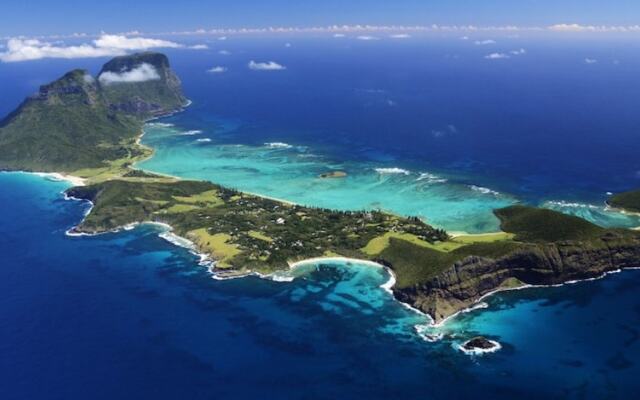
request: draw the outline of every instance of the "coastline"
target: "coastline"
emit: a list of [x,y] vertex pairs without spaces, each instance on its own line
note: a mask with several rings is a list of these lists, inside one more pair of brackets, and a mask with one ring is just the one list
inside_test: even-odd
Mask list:
[[437,328],[441,328],[449,322],[462,314],[468,313],[480,309],[485,309],[489,307],[488,304],[483,302],[487,298],[500,293],[504,292],[540,288],[555,288],[603,279],[609,275],[623,272],[625,270],[640,270],[640,267],[632,267],[630,268],[618,269],[604,272],[600,275],[596,277],[574,280],[570,280],[563,283],[547,285],[541,285],[523,284],[522,286],[503,288],[498,288],[483,295],[470,306],[463,309],[445,318],[441,321],[437,323],[431,323],[429,327]]
[[40,177],[54,181],[65,181],[70,183],[74,186],[86,186],[87,179],[63,173],[57,172],[43,172],[20,170],[2,170],[0,173],[5,173],[28,174],[35,175]]
[[[152,221],[139,221],[107,231],[94,233],[75,231],[76,225],[65,232],[69,236],[92,236],[107,233],[115,233],[130,230],[141,224],[152,224],[160,226],[164,230],[157,235],[174,245],[185,248],[200,259],[199,265],[206,266],[214,279],[221,280],[240,278],[252,275],[265,279],[276,281],[292,281],[295,277],[281,276],[281,271],[263,274],[256,271],[246,270],[236,270],[228,271],[216,269],[216,261],[212,259],[210,255],[200,251],[195,243],[183,237],[173,233],[173,227],[164,223]],[[483,295],[469,306],[450,315],[437,323],[435,318],[406,302],[398,300],[403,306],[423,316],[428,316],[431,321],[429,325],[435,327],[441,327],[458,315],[486,307],[482,300],[494,294],[504,291],[540,287],[557,287],[569,284],[600,279],[611,273],[620,272],[620,270],[604,272],[601,276],[551,285],[529,285],[525,284],[515,287],[497,288]],[[358,259],[343,257],[316,257],[288,263],[290,272],[299,266],[333,261],[349,263],[356,263],[385,269],[389,275],[389,279],[379,287],[396,298],[393,289],[396,283],[396,275],[392,269],[379,263],[364,259]],[[88,179],[62,173],[52,172],[39,172],[15,171],[29,173],[47,178],[66,181],[75,186],[85,186]],[[141,143],[145,133],[144,129],[147,123],[184,111],[192,102],[188,101],[181,109],[146,120],[140,133],[136,139],[135,143],[151,150],[151,154],[147,157],[134,163],[132,167],[145,160],[153,157],[154,149]],[[477,234],[471,234],[467,232],[449,232],[452,238],[463,236],[482,236],[498,234],[504,232],[489,232]],[[246,194],[272,200],[289,205],[298,205],[293,202],[273,197],[242,191]],[[184,180],[182,178],[165,174],[147,171],[157,175],[178,180]],[[91,212],[94,203],[89,200],[90,206],[86,212],[85,216]],[[68,200],[79,200],[72,197],[68,196]]]

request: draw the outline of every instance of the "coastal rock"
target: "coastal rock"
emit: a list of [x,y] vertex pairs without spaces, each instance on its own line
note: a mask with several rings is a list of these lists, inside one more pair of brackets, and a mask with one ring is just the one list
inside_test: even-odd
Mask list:
[[576,281],[601,277],[604,274],[626,268],[638,267],[640,263],[640,239],[609,233],[598,240],[587,242],[564,242],[533,245],[496,259],[471,256],[457,262],[429,281],[404,288],[393,288],[395,298],[430,315],[436,323],[441,323],[446,318],[471,306],[485,296],[497,290],[511,289],[531,285],[555,285]]
[[500,349],[501,347],[499,343],[481,336],[477,336],[463,343],[460,347],[461,350],[468,354],[481,354],[485,353],[494,352]]
[[347,173],[343,171],[333,171],[329,172],[323,173],[319,175],[319,178],[325,179],[332,178],[343,178],[347,176]]

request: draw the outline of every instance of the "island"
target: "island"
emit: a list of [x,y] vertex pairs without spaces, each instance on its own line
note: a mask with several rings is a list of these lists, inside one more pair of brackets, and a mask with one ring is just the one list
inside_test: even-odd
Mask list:
[[[394,295],[398,300],[426,313],[438,324],[496,291],[536,285],[555,285],[577,280],[596,278],[611,272],[640,265],[640,232],[622,229],[604,229],[585,220],[550,210],[518,205],[496,210],[503,231],[489,234],[452,236],[417,217],[396,215],[376,210],[341,211],[302,206],[245,193],[210,182],[178,179],[135,168],[135,163],[152,155],[153,151],[139,143],[145,121],[179,111],[188,103],[182,91],[180,82],[164,54],[147,52],[114,58],[106,63],[96,77],[83,70],[73,70],[54,82],[44,86],[0,122],[0,169],[59,173],[81,178],[85,184],[67,189],[66,196],[92,202],[92,209],[70,232],[77,234],[98,234],[145,222],[168,224],[174,233],[191,242],[195,250],[214,262],[213,272],[220,277],[235,277],[253,273],[268,274],[287,269],[297,261],[320,257],[345,257],[372,261],[387,268],[395,276]],[[323,174],[325,178],[342,177],[344,173],[337,171]]]
[[635,213],[640,213],[640,190],[633,190],[631,191],[625,192],[613,195],[608,199],[607,204],[611,207],[622,210],[626,212]]
[[347,176],[347,173],[343,171],[333,171],[329,172],[326,172],[319,175],[319,178],[325,179],[332,178],[343,178]]
[[497,342],[486,338],[481,336],[477,336],[463,343],[460,347],[461,350],[466,353],[476,355],[480,355],[486,353],[494,352],[500,349],[501,345]]

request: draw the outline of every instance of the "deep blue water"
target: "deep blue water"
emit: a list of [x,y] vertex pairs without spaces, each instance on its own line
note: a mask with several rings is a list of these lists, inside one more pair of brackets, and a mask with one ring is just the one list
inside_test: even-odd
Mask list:
[[[525,201],[561,200],[600,203],[606,199],[605,193],[630,189],[640,185],[640,162],[635,152],[640,146],[640,114],[636,113],[640,95],[637,71],[640,66],[640,43],[630,40],[494,37],[496,45],[474,46],[475,39],[486,39],[492,35],[479,33],[469,38],[429,36],[402,40],[365,41],[324,38],[233,38],[221,42],[204,37],[193,39],[200,44],[208,41],[209,51],[168,50],[176,72],[182,77],[186,93],[195,103],[181,122],[191,129],[214,129],[223,120],[237,120],[242,126],[230,142],[253,143],[280,141],[311,146],[339,160],[366,159],[413,169],[432,169],[466,174],[472,182],[517,196]],[[70,68],[85,67],[96,73],[105,59],[50,60],[0,65],[3,87],[0,114],[8,113],[28,94]],[[249,60],[263,61],[274,60],[288,67],[286,71],[261,73],[247,70]],[[505,60],[488,60],[483,57],[490,52],[506,52],[523,48],[528,53]],[[228,67],[225,74],[210,74],[205,71],[215,65]],[[585,57],[598,60],[597,64],[585,64]]]
[[[631,270],[602,280],[554,289],[537,289],[502,294],[489,299],[490,308],[465,315],[445,328],[457,336],[432,344],[417,336],[412,326],[426,321],[393,301],[378,285],[387,278],[369,267],[344,269],[327,266],[286,284],[254,278],[214,281],[191,254],[158,238],[158,229],[147,225],[132,231],[89,238],[70,238],[63,233],[82,217],[86,205],[62,199],[60,192],[66,185],[26,174],[0,174],[0,253],[0,398],[9,399],[257,398],[476,398],[490,392],[492,398],[627,398],[638,390],[640,302],[637,296],[640,273]],[[503,343],[502,351],[482,357],[470,357],[454,349],[455,344],[480,332]]]
[[[131,231],[88,238],[70,238],[63,233],[81,219],[86,205],[62,199],[64,184],[25,174],[0,174],[0,399],[167,398],[476,398],[490,392],[493,398],[627,398],[638,392],[640,304],[640,272],[630,271],[593,282],[552,289],[537,289],[502,294],[489,299],[489,308],[461,316],[444,329],[455,335],[437,343],[425,342],[413,328],[427,321],[394,302],[379,286],[387,278],[384,273],[357,266],[325,266],[288,284],[252,278],[221,282],[213,280],[190,253],[158,238],[158,227],[144,226]],[[185,129],[202,129],[220,144],[260,145],[276,141],[308,146],[328,159],[456,175],[464,182],[485,186],[533,204],[555,199],[600,205],[606,194],[639,186],[640,114],[636,113],[640,93],[638,43],[503,38],[490,50],[456,38],[369,42],[305,39],[233,40],[209,43],[212,50],[200,52],[182,50],[168,52],[194,106],[170,120]],[[104,60],[50,60],[0,65],[0,115],[8,112],[40,85],[79,65],[97,71]],[[455,349],[456,343],[480,333],[502,342],[503,350],[483,357],[468,357]],[[270,73],[249,72],[245,65],[250,60],[274,60],[288,66],[286,71]],[[496,62],[483,59],[487,52],[512,50],[524,47],[528,54]],[[228,66],[228,73],[213,76],[204,71],[214,65]],[[585,57],[599,59],[598,64],[584,64]]]

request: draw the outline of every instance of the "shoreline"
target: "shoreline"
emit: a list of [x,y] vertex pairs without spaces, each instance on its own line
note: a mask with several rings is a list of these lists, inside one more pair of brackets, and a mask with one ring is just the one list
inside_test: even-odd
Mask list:
[[[436,323],[432,316],[414,307],[410,304],[399,300],[395,297],[393,289],[396,282],[396,276],[392,269],[384,265],[370,260],[336,256],[306,258],[298,261],[288,262],[289,270],[284,272],[290,272],[301,266],[333,261],[348,263],[356,263],[372,267],[385,269],[389,275],[389,279],[378,287],[391,294],[396,301],[404,307],[422,316],[426,316],[429,320],[428,327],[440,328],[460,315],[480,309],[487,308],[487,304],[482,301],[495,294],[502,292],[532,288],[558,287],[571,284],[601,279],[610,274],[621,272],[621,270],[606,271],[600,276],[578,280],[573,280],[558,284],[548,285],[535,285],[523,284],[522,286],[506,288],[498,288],[481,296],[469,306],[448,316],[441,321]],[[224,270],[220,271],[216,270],[216,261],[210,255],[198,251],[197,245],[188,239],[173,233],[173,227],[165,223],[153,221],[138,221],[108,231],[92,233],[82,232],[73,232],[77,225],[66,231],[65,235],[78,237],[85,236],[94,236],[109,233],[116,233],[131,230],[142,224],[150,224],[160,226],[163,230],[158,236],[176,246],[184,248],[199,258],[198,265],[207,267],[213,279],[218,280],[236,279],[253,276],[278,282],[292,282],[296,277],[288,276],[279,276],[279,270],[266,274],[255,271],[228,271],[228,276],[224,276]],[[92,201],[74,198],[65,194],[66,200],[86,201],[92,206],[85,211],[85,216],[89,214],[93,206]],[[53,176],[57,178],[63,174],[35,173],[40,176]],[[488,235],[493,233],[484,233],[479,235]]]
[[[568,281],[563,283],[550,285],[531,285],[525,284],[516,287],[502,288],[497,288],[481,296],[469,306],[450,315],[437,323],[432,316],[396,298],[393,289],[396,283],[396,275],[392,269],[375,261],[336,256],[338,257],[315,257],[288,263],[290,272],[298,267],[305,265],[336,261],[336,262],[355,263],[385,269],[389,275],[389,280],[378,286],[393,296],[396,301],[408,309],[422,316],[427,316],[430,321],[427,325],[435,328],[442,327],[461,314],[488,307],[482,300],[497,293],[506,291],[545,287],[558,287],[570,284],[601,279],[610,274],[620,272],[620,270],[608,271],[597,277]],[[164,223],[152,221],[139,221],[104,232],[73,232],[79,224],[67,230],[65,234],[69,236],[94,236],[107,233],[116,233],[131,230],[142,224],[151,224],[159,226],[164,229],[157,236],[176,246],[185,248],[200,259],[199,265],[206,266],[214,279],[223,280],[241,278],[253,275],[265,279],[281,282],[290,282],[296,277],[280,276],[281,271],[276,271],[265,274],[255,271],[244,271],[240,270],[226,271],[216,269],[216,261],[212,259],[210,255],[200,252],[196,244],[188,239],[173,233],[173,227]],[[85,186],[87,179],[58,172],[44,172],[12,171],[16,172],[29,173],[46,178],[68,182],[75,186]],[[181,109],[146,120],[135,142],[136,144],[150,149],[151,153],[148,157],[133,164],[132,169],[140,163],[153,157],[155,150],[141,143],[145,133],[145,127],[152,121],[162,119],[183,111],[192,103],[188,101]],[[248,195],[268,199],[289,205],[298,205],[297,203],[269,196],[248,192],[240,191]],[[460,236],[481,236],[497,234],[504,232],[486,232],[475,234],[454,231],[449,233],[453,239]],[[140,170],[176,180],[183,180],[184,178],[151,171],[140,168]],[[91,206],[85,211],[85,216],[89,214],[93,207],[93,203],[87,200],[74,198],[65,194],[65,199],[87,201]],[[619,212],[626,213],[623,209]]]
[[567,281],[563,283],[544,285],[540,285],[524,284],[521,286],[509,288],[498,288],[483,295],[471,305],[445,318],[441,321],[437,323],[432,323],[428,326],[435,328],[439,328],[444,327],[444,325],[459,316],[480,309],[485,309],[489,308],[488,304],[482,301],[491,296],[505,292],[541,288],[557,288],[569,285],[572,285],[604,279],[609,275],[620,273],[626,270],[640,270],[640,267],[629,267],[631,268],[618,269],[604,272],[600,275],[596,277]]
[[58,172],[43,172],[20,170],[2,170],[0,173],[30,174],[44,178],[50,180],[59,182],[62,181],[68,182],[75,186],[86,186],[87,179],[76,176]]

